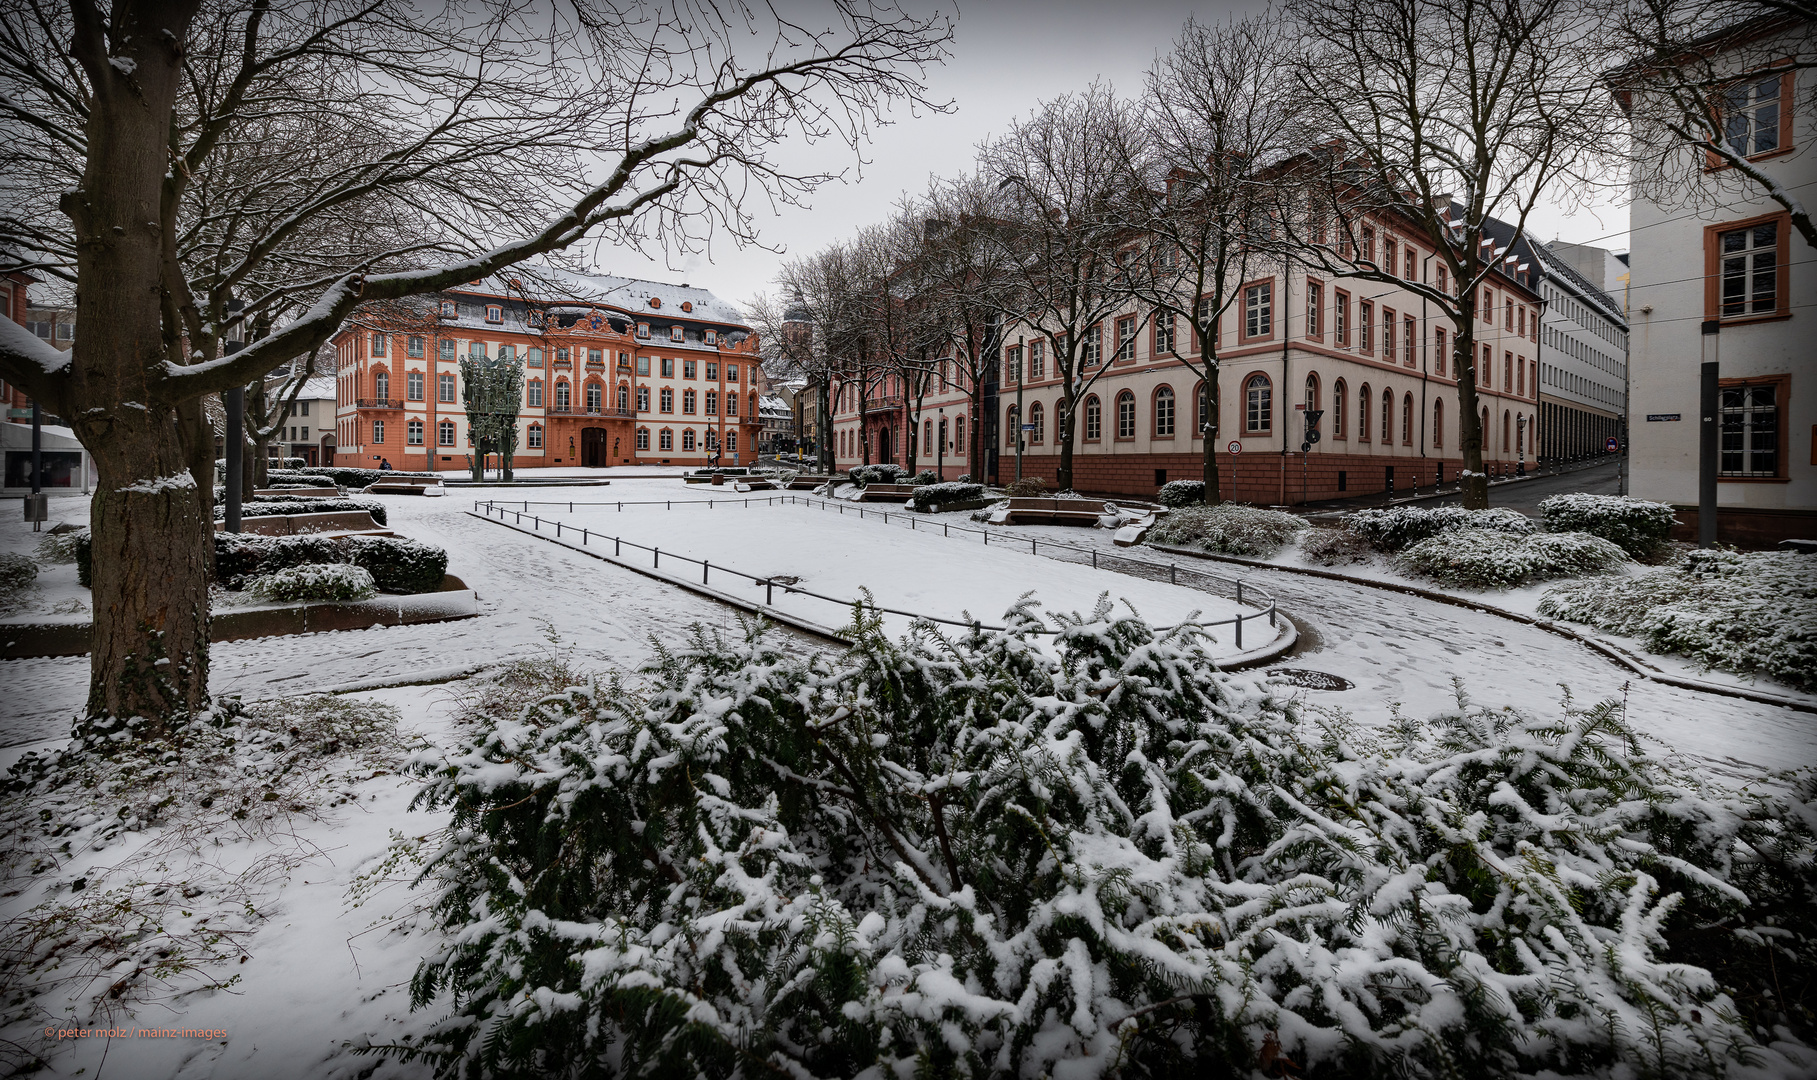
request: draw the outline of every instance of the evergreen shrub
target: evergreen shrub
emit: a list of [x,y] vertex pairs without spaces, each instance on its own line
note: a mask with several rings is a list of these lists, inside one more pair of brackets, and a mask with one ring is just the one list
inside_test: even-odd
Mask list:
[[1043,497],[1049,494],[1049,488],[1040,477],[1026,477],[1011,483],[1004,488],[1006,496],[1015,497]]
[[304,478],[317,477],[326,477],[338,486],[357,488],[362,488],[380,480],[403,477],[440,477],[440,473],[421,472],[385,471],[373,469],[321,466],[306,466],[295,472]]
[[311,535],[270,537],[247,534],[216,533],[216,579],[230,589],[243,588],[249,579],[292,567],[310,565],[352,564],[367,570],[378,589],[390,593],[411,594],[437,591],[446,572],[447,556],[445,550],[410,539],[394,537],[342,537]]
[[1174,480],[1164,484],[1158,489],[1157,500],[1164,506],[1175,508],[1204,504],[1205,483],[1201,480]]
[[305,459],[301,457],[285,457],[280,459],[282,467],[290,469],[303,469],[307,464]]
[[962,482],[947,482],[930,484],[918,487],[911,498],[915,509],[926,512],[933,507],[946,504],[979,500],[983,497],[984,490],[982,485]]
[[1188,547],[1228,555],[1265,557],[1273,554],[1293,539],[1307,525],[1302,519],[1286,513],[1229,502],[1213,506],[1188,506],[1162,515],[1146,536],[1147,542]]
[[67,564],[77,561],[79,548],[87,534],[86,528],[51,533],[39,542],[36,549],[36,558],[41,562],[48,564]]
[[973,476],[968,473],[958,476],[955,482],[964,484],[975,482]]
[[918,485],[930,485],[940,482],[936,471],[931,469],[925,469],[915,475],[913,482]]
[[1793,1075],[1815,1060],[1786,1033],[1765,964],[1711,973],[1676,951],[1703,943],[1712,957],[1779,948],[1779,973],[1813,966],[1817,773],[1732,792],[1647,757],[1615,701],[1546,717],[1459,701],[1428,719],[1374,731],[1303,715],[1294,701],[1219,667],[1190,628],[1161,634],[1109,607],[1043,624],[1027,600],[1007,615],[1008,629],[943,638],[924,626],[896,643],[860,616],[848,652],[801,654],[759,630],[726,642],[697,627],[685,647],[659,650],[634,686],[615,678],[567,688],[503,715],[472,714],[467,743],[419,762],[418,809],[451,816],[447,828],[397,842],[392,862],[418,862],[439,940],[411,981],[413,1006],[446,1010],[425,1036],[378,1052],[426,1060],[443,1077],[637,1076],[742,1077],[1287,1076],[1401,1077]]
[[1677,524],[1676,513],[1669,504],[1619,496],[1570,493],[1551,496],[1538,505],[1548,530],[1555,532],[1582,532],[1597,536],[1616,544],[1634,559],[1649,559],[1665,550],[1671,529]]
[[0,552],[0,591],[9,591],[26,587],[34,582],[38,574],[38,565],[32,558],[22,554],[11,552]]
[[1344,520],[1344,524],[1364,536],[1376,551],[1394,553],[1442,533],[1459,529],[1494,530],[1519,535],[1527,535],[1539,531],[1541,526],[1531,518],[1507,508],[1469,510],[1459,506],[1431,507],[1401,506],[1357,511]]
[[1534,581],[1596,573],[1615,568],[1628,561],[1623,550],[1608,541],[1582,533],[1520,535],[1495,529],[1462,528],[1445,531],[1415,544],[1396,556],[1396,566],[1410,575],[1426,578],[1447,586],[1471,589],[1507,589]]
[[900,466],[892,464],[877,464],[854,467],[848,474],[851,481],[863,487],[873,483],[898,483],[908,476],[906,470]]
[[366,536],[348,536],[338,540],[348,556],[346,560],[370,572],[378,588],[389,593],[409,594],[428,593],[438,590],[447,571],[448,557],[445,549],[406,538]]
[[1355,530],[1340,525],[1308,528],[1302,535],[1299,544],[1300,552],[1308,561],[1327,566],[1369,562],[1375,554],[1367,539]]
[[[334,512],[366,511],[370,513],[375,523],[382,526],[387,524],[387,512],[384,503],[368,499],[334,498],[300,498],[280,496],[253,496],[242,501],[241,518],[262,517]],[[226,510],[224,503],[217,501],[214,507],[215,521],[225,520]]]
[[372,574],[361,567],[349,564],[333,563],[293,566],[254,578],[246,583],[245,590],[260,599],[273,602],[346,601],[367,599],[377,594]]

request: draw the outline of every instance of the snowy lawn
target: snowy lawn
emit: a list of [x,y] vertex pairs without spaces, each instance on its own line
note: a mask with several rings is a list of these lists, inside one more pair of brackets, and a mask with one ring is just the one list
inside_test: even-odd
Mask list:
[[[938,517],[918,519],[915,528],[882,528],[884,511],[839,512],[808,505],[677,505],[671,511],[658,506],[534,508],[545,521],[560,520],[569,539],[579,527],[758,577],[797,577],[800,588],[849,602],[868,590],[877,606],[962,622],[975,618],[993,626],[1023,594],[1032,592],[1048,612],[1089,613],[1103,593],[1131,606],[1153,625],[1170,626],[1186,620],[1221,621],[1258,609],[1192,589],[1038,557],[1019,545],[988,546],[971,539],[942,537]],[[850,620],[847,606],[776,590],[776,607],[825,626],[838,627]],[[710,576],[710,585],[761,601],[766,590],[748,579],[728,574]],[[1259,649],[1281,633],[1263,619],[1245,623],[1243,650]],[[1237,652],[1230,627],[1213,632],[1221,653]],[[885,616],[893,633],[907,630],[909,618]],[[673,574],[693,574],[699,567],[677,562],[668,566]],[[890,522],[906,526],[910,512],[888,512]],[[625,549],[624,558],[642,562],[649,554]]]

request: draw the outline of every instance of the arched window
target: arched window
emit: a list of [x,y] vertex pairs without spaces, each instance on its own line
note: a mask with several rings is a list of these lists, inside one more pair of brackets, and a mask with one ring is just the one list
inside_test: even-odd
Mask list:
[[1382,392],[1381,401],[1381,440],[1384,445],[1392,445],[1393,439],[1393,411],[1394,401],[1391,389],[1385,387]]
[[681,448],[684,452],[696,450],[696,433],[692,428],[682,430],[682,441]]
[[1320,388],[1319,379],[1316,373],[1308,373],[1305,385],[1305,408],[1310,411],[1319,410],[1319,392]]
[[1245,384],[1245,431],[1252,433],[1266,433],[1272,431],[1272,386],[1266,375],[1257,374],[1250,377]]
[[1136,427],[1135,412],[1135,398],[1133,392],[1125,390],[1119,393],[1116,400],[1117,414],[1117,430],[1116,437],[1120,439],[1134,439]]
[[1371,441],[1371,416],[1373,405],[1369,383],[1365,383],[1359,388],[1357,406],[1357,423],[1358,441],[1366,443]]
[[659,449],[663,451],[672,451],[674,446],[674,435],[671,429],[665,428],[660,430],[659,435]]
[[1346,437],[1346,425],[1345,420],[1348,407],[1348,391],[1346,381],[1340,378],[1334,385],[1333,408],[1331,412],[1331,422],[1330,427],[1332,438],[1341,439]]
[[648,427],[639,427],[636,432],[635,441],[636,449],[640,451],[646,451],[650,449],[650,433]]
[[571,387],[566,379],[557,381],[556,386],[555,408],[559,412],[568,412],[571,404]]
[[1503,453],[1507,453],[1510,449],[1511,422],[1510,413],[1505,410],[1502,420],[1501,443],[1501,448]]
[[1091,395],[1086,399],[1084,417],[1084,438],[1088,441],[1100,441],[1102,434],[1102,402],[1096,395]]
[[1163,385],[1156,390],[1153,401],[1153,416],[1154,438],[1171,438],[1175,432],[1175,396],[1170,386]]
[[528,448],[539,449],[544,446],[544,429],[542,425],[534,423],[528,426],[526,444]]
[[541,408],[544,403],[544,382],[538,378],[526,382],[526,404],[530,407]]
[[963,414],[954,418],[954,448],[956,453],[962,454],[966,452],[966,418]]
[[1030,442],[1034,444],[1041,444],[1044,440],[1044,408],[1041,402],[1034,402],[1029,407],[1029,424],[1033,426],[1030,435]]
[[617,409],[622,413],[629,412],[630,394],[629,387],[621,383],[617,389]]
[[1413,442],[1413,396],[1409,393],[1404,395],[1402,409],[1402,444],[1411,446]]
[[446,447],[456,446],[456,426],[453,421],[444,419],[437,424],[438,436],[438,445]]
[[603,395],[602,388],[599,384],[589,382],[585,388],[585,403],[587,412],[594,414],[601,412]]
[[382,403],[389,395],[389,377],[387,371],[379,370],[374,373],[374,389],[375,397]]
[[1012,404],[1007,408],[1006,415],[1005,430],[1006,448],[1011,449],[1018,445],[1017,440],[1019,436],[1019,416],[1016,406]]
[[1443,449],[1443,426],[1444,420],[1443,399],[1435,399],[1433,406],[1432,435],[1432,446],[1436,449]]

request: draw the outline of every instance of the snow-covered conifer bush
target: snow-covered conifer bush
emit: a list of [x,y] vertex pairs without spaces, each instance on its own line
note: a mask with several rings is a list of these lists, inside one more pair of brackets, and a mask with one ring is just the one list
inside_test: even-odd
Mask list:
[[1147,535],[1148,542],[1189,547],[1223,554],[1264,557],[1272,554],[1291,541],[1307,523],[1293,515],[1236,503],[1224,503],[1216,506],[1189,506],[1174,510],[1159,519]]
[[855,467],[848,474],[851,481],[862,487],[874,483],[897,483],[908,475],[905,469],[895,464],[874,464]]
[[959,502],[970,502],[983,498],[983,485],[958,482],[946,482],[925,485],[918,488],[912,498],[916,510],[927,511],[930,507]]
[[965,484],[974,483],[974,477],[968,473],[958,476],[955,482]]
[[371,536],[332,537],[308,534],[273,537],[245,534],[216,533],[216,578],[229,589],[243,588],[248,579],[290,567],[347,563],[364,568],[372,577],[375,585],[384,592],[408,594],[438,591],[447,568],[446,550],[407,538]]
[[1449,586],[1473,589],[1507,589],[1532,581],[1596,573],[1613,568],[1627,561],[1621,549],[1608,541],[1582,533],[1520,535],[1493,529],[1464,528],[1442,532],[1411,546],[1396,556],[1395,563],[1404,572]]
[[1158,490],[1157,499],[1162,505],[1175,508],[1204,504],[1204,482],[1200,480],[1175,480],[1163,484]]
[[1538,608],[1546,616],[1579,622],[1640,639],[1650,652],[1683,654],[1701,664],[1745,674],[1762,673],[1802,689],[1817,689],[1817,558],[1789,552],[1696,551],[1675,566],[1653,570],[1632,577],[1564,583],[1547,591]]
[[406,538],[370,536],[348,536],[339,540],[347,562],[363,567],[371,574],[377,587],[386,593],[415,594],[438,591],[447,572],[448,554],[443,548]]
[[10,552],[0,552],[0,593],[23,588],[32,584],[38,575],[38,564],[31,558],[22,554]]
[[1012,497],[1043,497],[1049,495],[1049,489],[1044,480],[1039,477],[1026,477],[1013,481],[1005,487],[1005,495]]
[[1570,493],[1551,496],[1540,503],[1539,509],[1548,529],[1554,532],[1582,532],[1597,536],[1616,544],[1634,559],[1652,558],[1665,548],[1671,530],[1677,522],[1675,512],[1669,504],[1621,496]]
[[913,482],[918,485],[931,485],[939,482],[939,478],[935,470],[929,469],[925,469],[915,475]]
[[361,567],[343,563],[294,566],[253,578],[245,584],[245,590],[260,599],[271,602],[344,601],[367,599],[377,594],[371,573]]
[[1334,720],[1315,726],[1258,683],[1219,670],[1190,628],[1161,634],[1103,604],[1088,617],[1055,619],[1048,636],[1027,600],[1007,615],[1008,630],[945,639],[923,625],[897,643],[861,614],[845,655],[786,653],[759,630],[729,643],[697,628],[687,647],[657,653],[637,687],[613,679],[563,691],[480,728],[464,748],[419,762],[427,781],[416,805],[453,814],[450,826],[419,855],[444,939],[412,980],[413,1003],[448,1012],[425,1039],[391,1051],[432,1060],[441,1076],[1099,1076],[1246,1075],[1284,1054],[1310,1076],[1761,1075],[1817,1063],[1783,1032],[1760,1040],[1744,1007],[1762,985],[1728,986],[1671,953],[1676,939],[1780,949],[1786,965],[1812,962],[1813,781],[1734,794],[1699,789],[1645,757],[1613,702],[1547,719],[1469,704],[1375,739]]
[[87,534],[86,528],[51,533],[43,538],[37,546],[35,554],[38,561],[47,564],[68,564],[76,561],[78,548]]
[[1320,526],[1307,529],[1300,537],[1299,546],[1302,555],[1309,561],[1325,566],[1370,562],[1374,554],[1369,542],[1357,531],[1340,524],[1336,526]]
[[1374,508],[1357,511],[1344,520],[1345,525],[1363,535],[1375,550],[1386,553],[1397,552],[1436,535],[1458,529],[1488,529],[1523,535],[1540,531],[1540,524],[1512,509],[1500,508],[1473,511],[1459,506],[1432,507],[1401,506],[1386,508]]

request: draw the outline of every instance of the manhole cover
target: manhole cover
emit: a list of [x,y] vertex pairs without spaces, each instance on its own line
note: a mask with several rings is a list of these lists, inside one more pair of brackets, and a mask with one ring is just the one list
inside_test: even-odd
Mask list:
[[1279,677],[1292,686],[1321,691],[1341,691],[1353,688],[1353,683],[1337,675],[1308,669],[1270,669],[1267,674]]

